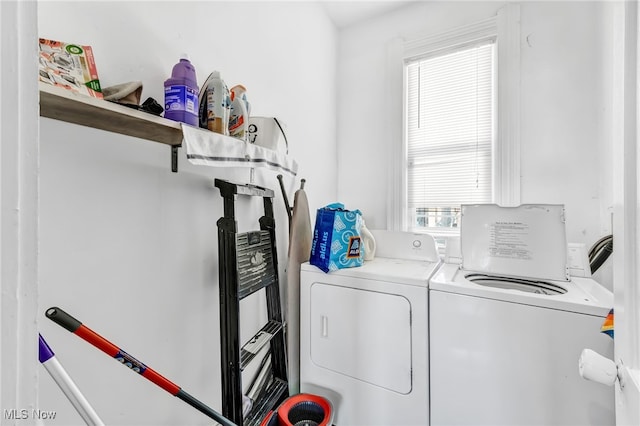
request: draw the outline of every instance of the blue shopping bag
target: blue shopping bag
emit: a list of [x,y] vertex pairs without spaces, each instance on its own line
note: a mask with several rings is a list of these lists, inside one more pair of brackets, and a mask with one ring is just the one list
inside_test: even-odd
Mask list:
[[325,272],[334,271],[339,269],[359,266],[363,265],[364,254],[362,247],[361,229],[362,225],[362,213],[358,210],[347,210],[342,203],[333,203],[317,210],[310,259],[310,263],[316,266]]

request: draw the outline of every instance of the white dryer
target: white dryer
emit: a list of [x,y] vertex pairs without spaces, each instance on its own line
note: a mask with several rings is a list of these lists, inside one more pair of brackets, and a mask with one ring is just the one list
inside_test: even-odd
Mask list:
[[430,321],[431,425],[614,425],[614,389],[580,378],[578,363],[583,348],[591,348],[609,358],[613,357],[613,339],[599,331],[613,303],[612,293],[590,278],[571,277],[569,273],[563,205],[526,205],[515,208],[504,208],[492,205],[462,207],[460,247],[462,264],[444,263],[430,281]]
[[318,394],[331,400],[334,410],[334,425],[427,425],[429,416],[428,351],[428,281],[440,263],[434,239],[428,235],[382,231],[372,231],[377,245],[375,259],[365,262],[363,266],[326,273],[307,263],[302,265],[301,276],[300,327],[300,363],[301,391]]

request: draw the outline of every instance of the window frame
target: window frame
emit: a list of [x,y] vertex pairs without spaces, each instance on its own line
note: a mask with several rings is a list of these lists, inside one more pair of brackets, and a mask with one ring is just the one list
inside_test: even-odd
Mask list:
[[[497,12],[496,16],[472,24],[429,36],[405,40],[398,38],[391,41],[388,48],[390,93],[395,94],[398,104],[402,106],[399,114],[390,118],[395,121],[390,130],[395,136],[390,140],[397,140],[397,135],[402,135],[402,143],[394,144],[392,156],[396,159],[390,171],[392,175],[389,196],[388,228],[405,231],[410,229],[407,205],[407,139],[405,122],[407,116],[405,95],[406,91],[405,70],[407,61],[423,56],[429,56],[440,51],[444,52],[470,44],[475,44],[484,39],[494,39],[496,46],[496,101],[495,110],[496,124],[493,157],[493,202],[505,206],[515,206],[520,204],[520,12],[520,6],[516,4],[508,4]],[[435,233],[445,236],[458,234],[458,230],[444,229]]]

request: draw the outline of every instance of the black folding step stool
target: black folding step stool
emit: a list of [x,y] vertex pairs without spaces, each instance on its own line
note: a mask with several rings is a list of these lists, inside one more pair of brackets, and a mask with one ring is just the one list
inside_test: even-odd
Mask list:
[[[248,184],[236,184],[215,178],[215,184],[224,200],[224,216],[218,220],[219,276],[222,396],[222,414],[238,425],[259,425],[269,411],[275,409],[288,395],[285,339],[280,297],[273,203],[274,192],[270,189]],[[270,345],[271,376],[257,394],[250,412],[243,419],[243,406],[242,371],[266,345]],[[240,348],[240,300],[265,288],[268,323]],[[237,195],[263,197],[264,215],[259,218],[260,231],[237,233],[237,222],[235,218],[235,199]]]

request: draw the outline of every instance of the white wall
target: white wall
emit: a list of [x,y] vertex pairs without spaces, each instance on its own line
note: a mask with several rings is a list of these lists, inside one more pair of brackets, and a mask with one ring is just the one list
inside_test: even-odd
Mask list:
[[[122,366],[85,342],[43,317],[45,309],[56,305],[213,408],[220,411],[220,351],[219,340],[217,220],[222,214],[222,198],[212,184],[215,177],[241,182],[249,182],[249,169],[218,169],[188,164],[181,149],[178,174],[170,172],[170,151],[167,146],[41,118],[40,229],[40,329],[65,368],[105,422],[112,425],[210,424],[212,420]],[[247,87],[254,115],[275,115],[286,123],[291,155],[300,163],[298,179],[286,178],[290,200],[302,177],[307,179],[306,188],[312,210],[336,199],[334,95],[336,60],[334,27],[317,4],[226,2],[38,2],[38,36],[93,46],[102,87],[133,80],[143,80],[143,100],[150,96],[163,103],[163,83],[182,52],[189,52],[201,84],[212,70],[219,70],[229,86],[241,83]],[[46,424],[72,425],[84,423],[46,373],[40,373],[40,409],[57,411],[57,419]],[[256,184],[274,188],[281,278],[286,261],[287,221],[275,171],[256,169]],[[262,203],[239,200],[239,230],[257,229]],[[244,309],[255,312],[242,326],[246,339],[263,323],[264,305],[254,300],[243,301]]]
[[[603,2],[537,2],[521,2],[521,203],[564,203],[567,211],[567,233],[569,241],[592,244],[600,237],[611,232],[610,208],[612,187],[610,164],[610,82],[610,26]],[[390,178],[384,171],[390,168],[392,145],[401,143],[401,134],[390,134],[388,117],[403,105],[390,105],[385,95],[388,47],[396,38],[413,39],[474,23],[495,15],[506,2],[416,2],[396,11],[343,30],[339,34],[338,73],[339,95],[338,102],[339,198],[347,204],[361,209],[370,228],[385,228],[391,206],[387,204]]]
[[[567,232],[569,241],[593,243],[605,233],[611,233],[611,220],[605,210],[611,206],[612,196],[610,161],[611,144],[610,131],[603,126],[610,112],[610,91],[603,90],[609,83],[611,62],[606,60],[611,47],[603,44],[608,38],[610,28],[603,18],[603,4],[596,2],[561,2],[557,3],[525,3],[521,10],[523,44],[522,55],[522,202],[534,202],[548,200],[555,203],[564,203],[567,208]],[[603,179],[608,179],[608,186],[599,186]]]

